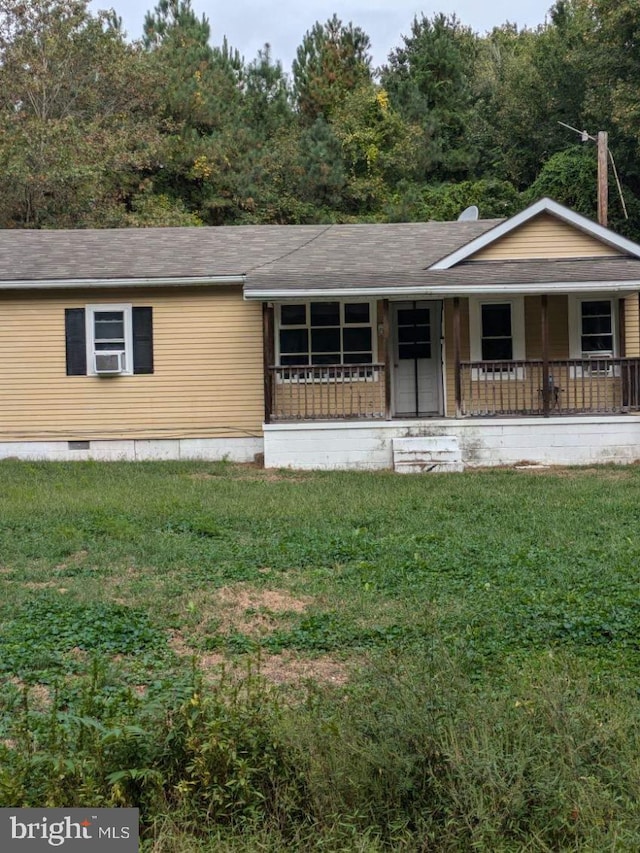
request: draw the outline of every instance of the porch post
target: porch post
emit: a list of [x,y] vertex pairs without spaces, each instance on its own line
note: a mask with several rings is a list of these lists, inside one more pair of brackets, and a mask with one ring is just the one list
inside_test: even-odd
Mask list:
[[544,417],[549,417],[551,392],[550,385],[549,356],[548,323],[548,298],[546,293],[541,296],[541,333],[542,355],[542,391],[543,413]]
[[273,306],[267,303],[262,303],[262,310],[263,340],[263,363],[264,385],[264,423],[270,424],[273,408],[272,383],[271,378],[270,367],[274,365],[274,311]]
[[453,297],[453,337],[454,359],[455,399],[455,409],[457,418],[461,417],[462,413],[462,396],[461,373],[461,331],[460,308],[460,301],[459,297]]
[[385,388],[385,419],[390,420],[392,415],[391,396],[391,368],[392,360],[390,326],[390,315],[389,300],[385,298],[382,302],[383,322],[383,338],[384,360]]

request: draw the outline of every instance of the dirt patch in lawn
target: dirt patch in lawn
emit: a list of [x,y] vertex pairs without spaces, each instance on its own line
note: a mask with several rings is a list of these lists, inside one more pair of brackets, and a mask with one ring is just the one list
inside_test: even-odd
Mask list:
[[70,555],[66,560],[55,567],[56,571],[63,571],[71,567],[76,567],[84,562],[87,557],[89,552],[84,549],[82,549]]
[[262,658],[259,669],[262,676],[273,683],[283,685],[294,685],[310,681],[338,686],[344,686],[349,680],[349,670],[347,664],[328,655],[312,658],[298,657],[284,650],[280,655],[268,655]]
[[[346,664],[328,655],[312,658],[303,658],[285,650],[281,654],[261,655],[259,659],[251,661],[251,671],[273,684],[284,686],[295,686],[311,681],[321,684],[344,686],[349,681],[349,671]],[[240,679],[249,673],[249,662],[239,661],[231,663],[221,652],[202,656],[198,661],[206,681],[218,678],[223,669],[233,677]]]
[[9,679],[10,683],[22,691],[27,691],[27,701],[32,708],[42,711],[47,710],[51,707],[52,701],[50,689],[46,685],[40,684],[36,684],[28,685],[17,677],[14,676]]
[[241,585],[221,587],[216,594],[216,598],[223,606],[242,611],[262,608],[275,613],[290,612],[303,613],[311,603],[313,599],[307,596],[294,596],[286,590],[278,589],[258,589]]
[[302,657],[286,650],[279,654],[268,655],[263,654],[256,658],[230,658],[221,652],[202,654],[197,653],[189,646],[180,632],[173,632],[169,641],[171,647],[181,657],[194,656],[206,682],[212,682],[220,678],[223,671],[235,680],[240,680],[248,674],[249,670],[274,684],[284,686],[296,686],[309,681],[337,686],[342,686],[348,682],[350,669],[347,663],[327,655],[311,658]]
[[207,635],[217,634],[221,636],[236,632],[255,638],[264,637],[287,623],[287,617],[294,617],[302,613],[313,603],[313,598],[306,596],[295,596],[286,590],[256,588],[242,583],[190,596],[188,607],[190,611],[197,615],[198,625],[194,629],[198,634]]
[[194,472],[187,476],[193,480],[212,480],[226,478],[255,481],[275,482],[280,481],[298,481],[308,479],[310,473],[295,470],[281,469],[265,469],[261,463],[235,463],[219,471],[206,470]]

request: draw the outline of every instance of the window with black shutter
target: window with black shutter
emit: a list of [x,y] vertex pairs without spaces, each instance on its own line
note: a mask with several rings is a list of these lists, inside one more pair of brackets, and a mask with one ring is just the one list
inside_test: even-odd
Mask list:
[[153,317],[152,308],[118,304],[102,304],[98,305],[88,305],[83,308],[70,308],[65,310],[66,370],[68,376],[83,375],[109,376],[153,373]]

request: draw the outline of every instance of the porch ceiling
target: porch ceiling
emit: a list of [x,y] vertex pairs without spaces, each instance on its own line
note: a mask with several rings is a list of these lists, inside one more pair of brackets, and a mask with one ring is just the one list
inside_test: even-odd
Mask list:
[[479,294],[506,293],[597,292],[630,292],[640,289],[640,260],[627,257],[609,257],[577,260],[534,260],[470,262],[445,270],[422,270],[394,272],[384,269],[377,271],[355,269],[299,271],[255,271],[248,274],[244,290],[245,298],[265,301],[277,299],[298,298],[382,297],[395,298],[406,296],[461,296]]

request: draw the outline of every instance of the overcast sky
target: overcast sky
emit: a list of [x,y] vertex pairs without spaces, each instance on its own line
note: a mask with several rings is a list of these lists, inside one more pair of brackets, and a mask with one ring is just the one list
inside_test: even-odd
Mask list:
[[[351,22],[364,30],[371,38],[374,66],[385,62],[390,51],[401,44],[401,35],[409,33],[414,16],[423,14],[430,18],[437,13],[456,14],[461,21],[481,34],[507,21],[532,28],[543,23],[553,0],[439,0],[435,3],[418,0],[278,0],[221,0],[192,0],[192,6],[199,15],[206,14],[211,26],[213,44],[220,44],[225,34],[231,46],[238,49],[247,61],[252,60],[266,41],[271,45],[273,58],[281,60],[285,71],[289,71],[296,49],[305,34],[317,20],[323,23],[335,13],[345,23]],[[92,0],[91,7],[95,10],[112,6],[123,20],[123,25],[131,39],[141,37],[145,13],[155,7],[157,0]]]

